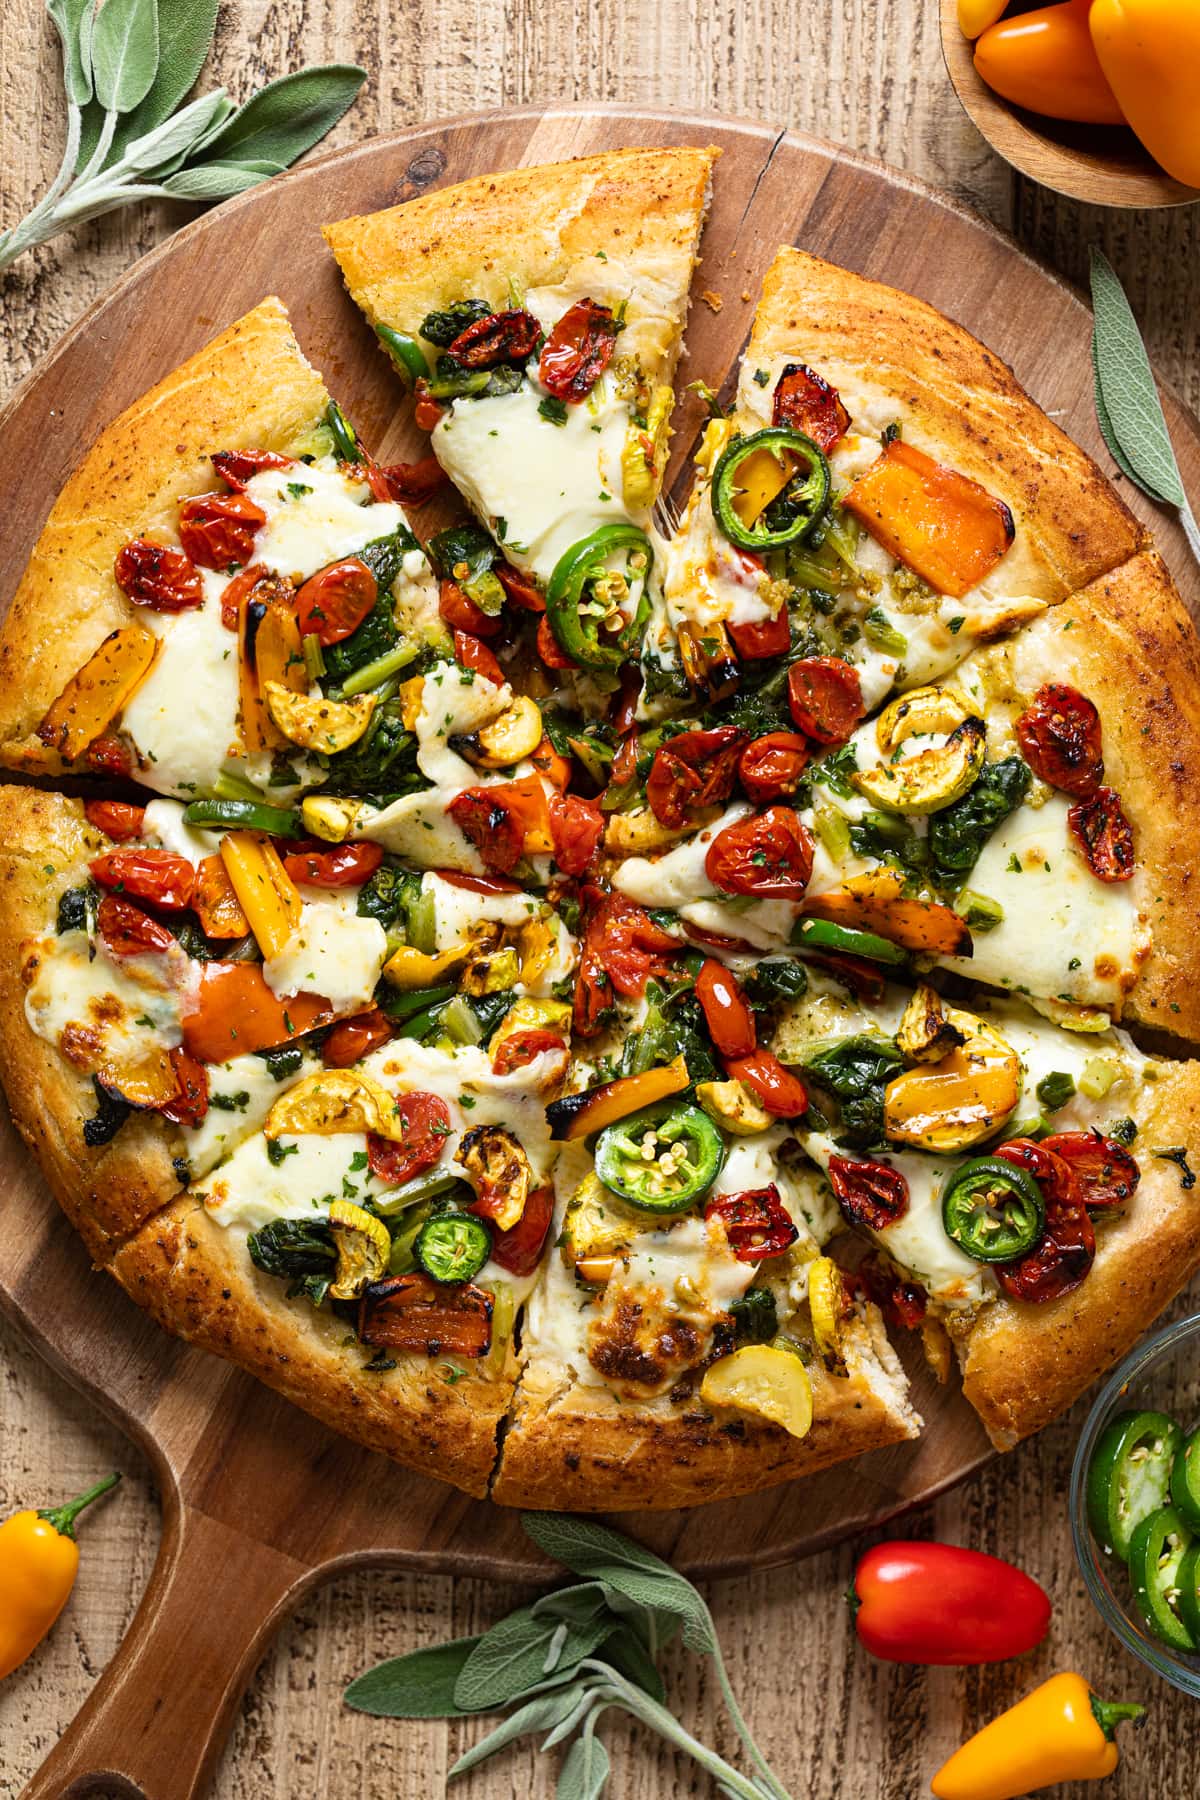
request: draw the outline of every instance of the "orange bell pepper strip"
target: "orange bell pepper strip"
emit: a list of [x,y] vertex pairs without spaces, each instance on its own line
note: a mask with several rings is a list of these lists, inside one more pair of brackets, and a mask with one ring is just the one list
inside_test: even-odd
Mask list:
[[[976,40],[974,66],[985,83],[1013,104],[1044,116],[1083,123],[1122,124],[1125,117],[1097,56],[1089,30],[1089,0],[1060,0],[1055,4],[997,22]],[[1183,10],[1176,1],[1175,12]]]
[[245,937],[250,931],[250,925],[220,855],[216,854],[204,858],[199,862],[191,903],[203,931],[209,938],[226,939]]
[[1200,189],[1200,11],[1192,0],[1093,0],[1088,21],[1092,44],[1102,70],[1124,116],[1151,156],[1176,180]]
[[939,902],[929,902],[904,894],[905,880],[899,870],[883,867],[849,879],[842,886],[805,899],[804,914],[846,927],[868,931],[906,949],[932,955],[970,955],[972,939],[963,918],[951,908]]
[[842,504],[888,552],[918,574],[938,592],[960,598],[983,579],[1003,557],[1016,535],[1010,508],[975,481],[937,462],[915,447],[896,439],[888,443],[880,458],[853,484]]
[[1114,1739],[1115,1726],[1126,1718],[1140,1723],[1145,1709],[1136,1703],[1107,1703],[1098,1699],[1078,1673],[1058,1673],[986,1726],[948,1760],[932,1779],[932,1791],[938,1800],[1011,1800],[1062,1782],[1099,1779],[1114,1772],[1120,1754]]
[[76,761],[119,715],[149,671],[159,650],[159,638],[136,622],[110,633],[79,671],[71,677],[38,726],[35,734],[44,745],[54,749],[67,761]]
[[546,1116],[551,1128],[551,1137],[556,1140],[577,1141],[606,1126],[685,1090],[690,1082],[684,1058],[680,1055],[669,1065],[604,1083],[582,1092],[563,1096],[546,1107]]
[[326,998],[304,992],[286,1000],[277,998],[267,984],[259,964],[211,962],[201,965],[191,1008],[182,1018],[183,1042],[189,1053],[201,1062],[222,1063],[237,1055],[278,1047],[334,1019],[334,1008]]

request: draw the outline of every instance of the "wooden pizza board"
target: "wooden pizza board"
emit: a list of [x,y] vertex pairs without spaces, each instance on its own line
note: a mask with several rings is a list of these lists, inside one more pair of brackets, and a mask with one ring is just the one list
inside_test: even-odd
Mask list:
[[[7,605],[51,503],[96,433],[139,394],[269,292],[283,297],[303,347],[374,451],[386,461],[418,453],[393,376],[347,295],[319,234],[320,223],[384,206],[474,174],[634,144],[714,143],[722,150],[682,376],[731,393],[762,275],[779,244],[787,241],[924,297],[998,350],[1045,409],[1111,470],[1094,422],[1088,315],[1073,294],[994,230],[906,177],[811,139],[739,121],[593,107],[513,110],[412,129],[332,155],[217,208],[141,260],[76,325],[14,395],[0,426],[10,481],[0,563],[0,599]],[[129,1796],[184,1800],[203,1791],[248,1676],[283,1615],[317,1582],[364,1562],[516,1580],[551,1574],[510,1514],[352,1447],[236,1369],[161,1334],[87,1258],[6,1120],[0,1138],[0,1301],[51,1363],[114,1417],[151,1457],[162,1495],[165,1528],[157,1568],[128,1636],[76,1720],[27,1789],[26,1800],[87,1793],[96,1777]],[[980,1426],[953,1386],[942,1391],[919,1369],[915,1399],[928,1424],[922,1439],[753,1498],[679,1513],[627,1515],[620,1522],[694,1576],[726,1575],[799,1557],[894,1517],[977,1469],[990,1454]],[[1131,491],[1128,501],[1149,523],[1195,608],[1200,586],[1178,529]],[[1166,408],[1187,481],[1200,492],[1200,429],[1169,394]],[[686,492],[688,455],[703,420],[702,404],[687,394],[677,415],[672,476]]]

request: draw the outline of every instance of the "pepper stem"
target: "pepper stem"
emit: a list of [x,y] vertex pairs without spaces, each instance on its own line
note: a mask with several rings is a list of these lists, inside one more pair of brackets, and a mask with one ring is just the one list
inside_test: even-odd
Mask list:
[[80,1496],[58,1508],[39,1510],[38,1517],[50,1523],[60,1535],[70,1539],[74,1538],[74,1522],[81,1511],[103,1494],[116,1486],[122,1478],[120,1472],[115,1472],[99,1482]]
[[1091,1708],[1104,1736],[1107,1741],[1113,1741],[1116,1725],[1125,1720],[1129,1720],[1140,1726],[1144,1721],[1145,1707],[1137,1703],[1120,1703],[1106,1702],[1093,1693],[1090,1697]]

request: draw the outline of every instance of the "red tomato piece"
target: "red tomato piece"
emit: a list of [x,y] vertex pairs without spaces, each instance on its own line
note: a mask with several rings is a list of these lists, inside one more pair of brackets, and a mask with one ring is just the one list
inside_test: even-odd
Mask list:
[[536,636],[536,647],[539,658],[547,668],[554,670],[574,669],[579,666],[559,645],[550,626],[548,616],[542,615],[538,621]]
[[418,429],[431,433],[447,409],[430,395],[428,381],[424,378],[418,378],[414,388],[414,396],[415,402],[414,419]]
[[114,566],[115,579],[131,602],[157,612],[175,613],[200,607],[203,603],[203,589],[198,571],[190,557],[179,550],[143,539],[136,539],[124,545],[118,553]]
[[301,635],[315,635],[323,646],[334,644],[350,636],[368,615],[375,603],[378,591],[376,576],[360,558],[351,557],[327,567],[305,581],[296,594],[295,604]]
[[449,578],[442,578],[439,584],[439,612],[443,620],[454,630],[460,630],[478,638],[493,638],[503,630],[502,616],[485,614],[469,597],[457,583]]
[[585,939],[595,950],[618,992],[628,998],[638,998],[644,993],[647,979],[667,977],[670,967],[667,958],[677,955],[681,947],[677,939],[657,925],[645,910],[622,895],[590,889]]
[[798,1230],[783,1204],[777,1185],[772,1183],[762,1188],[733,1194],[723,1194],[708,1201],[705,1207],[705,1220],[719,1219],[736,1258],[745,1263],[757,1263],[783,1253],[798,1239]]
[[1074,1174],[1080,1186],[1084,1203],[1089,1208],[1121,1207],[1134,1194],[1140,1180],[1140,1167],[1127,1148],[1096,1130],[1051,1134],[1041,1141],[1041,1148],[1066,1162]]
[[151,917],[131,902],[112,894],[106,894],[100,902],[97,914],[97,930],[110,954],[121,957],[170,951],[176,940],[161,922]]
[[1111,884],[1130,880],[1135,872],[1133,830],[1114,789],[1102,784],[1089,799],[1075,801],[1068,810],[1068,825],[1078,843],[1093,874],[1102,881]]
[[774,391],[772,424],[794,430],[807,436],[827,455],[850,427],[850,417],[837,391],[820,375],[805,365],[797,363],[786,365]]
[[1094,704],[1074,688],[1063,683],[1049,683],[1040,688],[1029,708],[1016,719],[1014,730],[1026,761],[1040,779],[1077,799],[1089,799],[1097,793],[1104,775],[1101,720]]
[[632,663],[624,663],[618,673],[618,688],[609,703],[608,719],[618,737],[623,739],[635,731],[637,726],[637,710],[642,688],[642,675],[639,665]]
[[342,1021],[333,1026],[326,1037],[321,1049],[322,1061],[326,1067],[342,1069],[352,1067],[373,1051],[390,1041],[393,1035],[393,1026],[385,1014],[376,1006]]
[[251,564],[238,572],[227,584],[220,595],[221,620],[224,627],[230,631],[238,632],[240,612],[243,601],[262,580],[272,579],[264,565]]
[[88,822],[115,841],[123,842],[143,835],[145,808],[124,802],[97,800],[85,801],[84,811]]
[[515,309],[496,312],[474,321],[450,343],[447,354],[463,367],[474,369],[486,369],[505,363],[521,364],[527,361],[542,335],[541,325],[535,317],[525,310]]
[[598,801],[587,801],[575,795],[554,793],[548,797],[548,809],[555,864],[564,875],[575,877],[582,875],[591,863],[604,836],[605,818]]
[[646,784],[647,801],[655,815],[668,829],[677,829],[685,823],[689,808],[723,803],[731,794],[740,751],[747,742],[747,733],[735,727],[725,726],[707,730],[689,730],[678,734],[657,749]]
[[1032,1251],[1012,1263],[993,1265],[993,1271],[1002,1290],[1014,1299],[1037,1305],[1059,1298],[1079,1287],[1091,1269],[1095,1254],[1095,1233],[1084,1202],[1082,1185],[1069,1161],[1043,1145],[1024,1138],[1000,1144],[992,1154],[1025,1169],[1039,1182],[1046,1205],[1046,1223],[1042,1238]]
[[496,796],[494,789],[481,787],[463,789],[447,807],[447,813],[464,835],[475,847],[487,868],[506,874],[514,868],[523,855],[525,828],[516,810],[509,804]]
[[749,1056],[756,1048],[757,1038],[754,1014],[737,980],[723,964],[714,958],[708,958],[702,965],[695,982],[695,995],[701,1007],[709,1033],[716,1048],[722,1056],[736,1058]]
[[448,479],[436,456],[431,454],[413,463],[398,463],[393,465],[377,466],[375,470],[382,492],[375,493],[375,498],[388,500],[405,505],[417,507],[427,504],[444,485]]
[[590,299],[584,299],[571,306],[555,325],[541,353],[538,370],[539,379],[551,394],[564,401],[575,402],[585,399],[611,361],[619,329],[611,309]]
[[524,574],[508,563],[501,561],[494,565],[494,571],[506,593],[507,598],[519,609],[538,614],[544,613],[546,609],[545,598],[531,577]]
[[904,1217],[909,1207],[909,1188],[905,1176],[890,1164],[871,1159],[857,1160],[832,1155],[828,1168],[831,1184],[843,1214],[849,1223],[880,1231]]
[[746,661],[786,656],[790,646],[790,619],[785,605],[770,619],[744,624],[728,623],[727,628],[739,657]]
[[808,1108],[807,1092],[801,1080],[784,1067],[771,1051],[759,1048],[748,1055],[724,1060],[727,1076],[743,1083],[759,1101],[765,1111],[776,1117],[789,1118],[800,1117]]
[[533,1272],[539,1261],[552,1223],[554,1211],[554,1189],[550,1186],[544,1186],[529,1192],[520,1220],[508,1230],[494,1234],[492,1246],[492,1259],[513,1275],[524,1276]]
[[705,867],[709,879],[722,891],[764,898],[801,899],[813,871],[813,841],[810,833],[791,807],[775,805],[725,828],[715,837],[706,854]]
[[436,1356],[458,1355],[476,1358],[486,1353],[491,1341],[492,1295],[470,1283],[440,1285],[421,1272],[374,1281],[365,1291],[360,1303],[357,1331],[362,1343],[383,1348]]
[[527,1066],[547,1051],[565,1051],[567,1047],[561,1035],[548,1029],[528,1029],[508,1034],[496,1047],[491,1057],[493,1073],[499,1076],[507,1075]]
[[802,659],[791,666],[788,679],[789,707],[797,728],[807,737],[824,746],[844,743],[866,714],[858,673],[843,659],[832,655]]
[[273,452],[249,449],[215,452],[211,458],[215,472],[233,491],[242,492],[251,478],[264,470],[278,470],[293,466],[293,458]]
[[451,1130],[450,1114],[446,1103],[439,1095],[419,1091],[402,1094],[395,1103],[403,1134],[403,1141],[397,1141],[372,1133],[368,1135],[368,1153],[371,1172],[380,1180],[393,1185],[401,1185],[435,1165],[441,1157]]
[[315,842],[299,847],[289,840],[283,859],[285,870],[293,881],[322,888],[337,888],[362,885],[379,867],[383,858],[382,847],[370,842],[348,842],[332,845]]
[[169,1060],[178,1082],[178,1093],[157,1109],[163,1117],[178,1125],[196,1128],[201,1124],[208,1111],[209,1101],[209,1085],[206,1067],[181,1045],[169,1051]]
[[737,772],[742,786],[749,799],[758,804],[788,796],[796,792],[809,759],[809,745],[805,738],[796,733],[772,732],[755,739],[743,748],[738,759]]
[[448,883],[470,891],[488,894],[512,893],[522,891],[519,883],[502,877],[477,876],[473,874],[446,869],[435,871],[440,879]]
[[127,745],[114,731],[110,730],[103,733],[92,742],[84,753],[84,760],[88,767],[99,773],[114,776],[128,777],[133,772],[133,756]]
[[505,676],[492,650],[477,637],[457,628],[453,633],[455,660],[465,669],[470,670],[498,686],[503,685]]
[[183,910],[190,905],[195,883],[195,869],[187,859],[160,849],[113,850],[93,859],[89,865],[92,876],[100,885],[169,911]]
[[680,922],[687,937],[692,941],[705,947],[730,954],[757,955],[759,950],[747,940],[726,934],[708,930],[681,918]]
[[225,570],[234,564],[244,564],[251,560],[256,533],[266,521],[265,511],[243,493],[207,494],[184,500],[179,509],[179,533],[183,549],[195,565],[215,570]]
[[887,1323],[909,1330],[917,1329],[925,1319],[928,1309],[928,1295],[920,1282],[902,1277],[894,1267],[870,1253],[860,1261],[854,1272],[843,1275],[847,1288],[856,1294],[860,1289],[878,1305]]

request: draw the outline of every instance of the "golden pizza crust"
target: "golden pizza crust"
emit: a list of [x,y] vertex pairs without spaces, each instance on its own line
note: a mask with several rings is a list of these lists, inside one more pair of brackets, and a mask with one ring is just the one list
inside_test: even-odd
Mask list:
[[66,683],[109,633],[138,615],[113,579],[113,563],[122,543],[144,533],[175,543],[179,499],[219,487],[209,459],[216,450],[245,447],[290,453],[306,445],[328,402],[324,384],[302,355],[281,302],[271,297],[240,319],[133,404],[101,433],[59,496],[40,535],[0,634],[0,766],[35,773],[61,773],[63,760],[32,733]]

